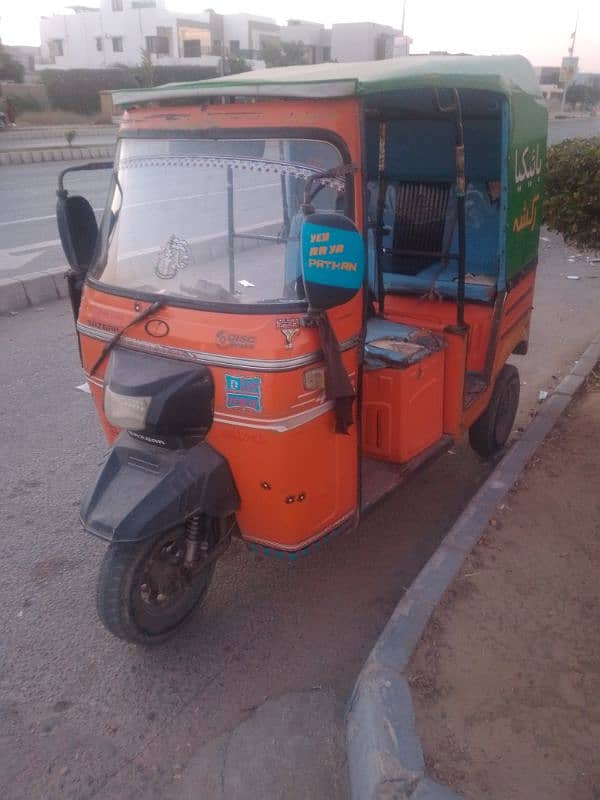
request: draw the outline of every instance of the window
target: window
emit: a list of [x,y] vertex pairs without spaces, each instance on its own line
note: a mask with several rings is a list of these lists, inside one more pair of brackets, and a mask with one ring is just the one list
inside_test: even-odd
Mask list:
[[238,54],[240,51],[240,44],[239,40],[230,40],[229,45],[230,52],[233,54]]
[[102,37],[96,37],[95,40],[96,46],[96,50],[100,52],[103,50],[103,41]]
[[150,53],[159,55],[160,54],[169,54],[169,38],[165,36],[145,36],[146,46],[146,50]]
[[184,57],[188,58],[193,57],[200,57],[202,53],[201,52],[201,42],[199,39],[193,40],[185,40],[183,44],[183,53]]
[[118,53],[123,53],[123,41],[122,37],[112,37],[112,46],[113,52]]
[[112,0],[112,8],[113,12],[119,12],[123,11],[123,0]]
[[50,41],[50,54],[55,57],[59,56],[63,56],[64,54],[63,39],[55,39]]
[[[98,258],[90,273],[97,281],[131,291],[182,298],[192,302],[278,305],[303,302],[304,296],[300,275],[299,234],[303,218],[302,205],[306,178],[341,164],[340,152],[331,144],[320,140],[271,138],[238,140],[124,139],[121,143],[111,195],[100,230]],[[345,204],[345,179],[312,183],[311,201],[317,211],[341,211]],[[233,236],[232,259],[229,253],[229,235]]]

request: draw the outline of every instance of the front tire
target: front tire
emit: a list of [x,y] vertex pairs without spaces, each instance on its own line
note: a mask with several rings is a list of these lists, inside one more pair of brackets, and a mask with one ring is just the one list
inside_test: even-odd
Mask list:
[[215,562],[192,572],[188,571],[184,564],[185,546],[185,529],[179,528],[144,541],[132,543],[112,543],[105,554],[100,568],[97,585],[96,602],[99,618],[110,633],[128,642],[145,645],[159,644],[172,636],[182,624],[205,599],[214,572]]
[[488,405],[483,413],[469,430],[469,440],[472,448],[483,457],[488,457],[493,455],[501,449],[507,441],[513,426],[518,406],[520,393],[520,382],[518,370],[514,365],[504,364],[498,375]]

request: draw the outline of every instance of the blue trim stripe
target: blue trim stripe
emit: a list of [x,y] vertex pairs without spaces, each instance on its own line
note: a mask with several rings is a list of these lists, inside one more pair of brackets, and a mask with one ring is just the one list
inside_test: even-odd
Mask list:
[[311,544],[297,551],[286,551],[261,545],[254,542],[246,542],[248,549],[252,552],[256,552],[262,555],[292,562],[294,562],[312,554],[324,545],[345,531],[352,527],[352,520],[348,520],[330,532]]

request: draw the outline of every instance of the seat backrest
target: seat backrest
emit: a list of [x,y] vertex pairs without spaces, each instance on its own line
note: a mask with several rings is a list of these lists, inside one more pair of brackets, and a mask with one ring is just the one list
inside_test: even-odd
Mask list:
[[[448,207],[452,186],[450,182],[387,181],[384,196],[383,220],[384,232],[382,236],[383,256],[383,272],[414,274],[439,260],[443,252]],[[369,217],[373,222],[377,219],[377,182],[370,182],[368,186],[369,204]]]
[[443,252],[446,217],[451,188],[451,182],[422,183],[418,182],[399,182],[397,188],[393,231],[392,258],[392,271],[404,272],[406,267],[422,269],[439,260]]

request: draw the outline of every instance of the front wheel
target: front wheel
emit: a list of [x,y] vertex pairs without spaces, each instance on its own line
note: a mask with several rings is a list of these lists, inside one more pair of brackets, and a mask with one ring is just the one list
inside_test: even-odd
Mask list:
[[519,401],[520,391],[520,382],[518,370],[514,365],[504,364],[498,375],[488,405],[483,413],[469,429],[469,438],[472,448],[481,456],[488,457],[499,451],[507,441],[514,423]]
[[[185,559],[187,543],[185,528],[177,528],[146,541],[130,543],[112,543],[104,556],[98,578],[96,600],[98,614],[105,627],[114,635],[128,642],[146,645],[159,644],[171,636],[205,598],[214,572],[214,560],[203,567],[187,567]],[[219,520],[205,520],[211,526],[210,537],[214,545],[221,539],[223,522]]]

